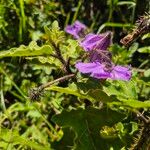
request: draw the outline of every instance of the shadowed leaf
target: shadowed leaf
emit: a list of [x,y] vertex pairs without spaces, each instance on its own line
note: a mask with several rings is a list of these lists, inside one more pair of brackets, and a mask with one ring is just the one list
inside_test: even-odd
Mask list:
[[75,143],[74,148],[77,150],[98,150],[96,149],[105,150],[110,149],[110,147],[114,147],[115,150],[120,150],[121,146],[122,148],[122,143],[119,138],[111,138],[107,139],[100,136],[100,130],[101,130],[103,126],[112,126],[116,123],[120,121],[124,118],[124,115],[121,114],[116,112],[109,109],[103,109],[101,110],[93,108],[89,108],[84,110],[83,109],[73,110],[69,112],[65,111],[64,111],[60,114],[53,117],[52,120],[59,125],[65,128],[66,127],[72,127],[75,132],[77,135],[75,139],[74,138]]

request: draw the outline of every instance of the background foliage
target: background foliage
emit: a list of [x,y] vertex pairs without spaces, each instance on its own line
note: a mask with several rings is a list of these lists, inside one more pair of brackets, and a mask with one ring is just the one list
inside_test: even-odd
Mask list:
[[[9,149],[7,150],[23,149],[48,150],[53,149],[60,150],[64,149],[91,150],[107,150],[134,149],[138,147],[138,149],[147,149],[150,142],[150,125],[144,124],[142,120],[138,118],[140,111],[145,117],[150,116],[150,60],[150,55],[149,36],[148,34],[141,37],[128,48],[121,45],[119,40],[131,31],[137,18],[150,10],[150,4],[149,0],[130,0],[126,1],[118,0],[81,0],[77,1],[69,0],[21,0],[17,1],[13,0],[1,0],[0,5],[0,101],[0,149]],[[63,76],[65,74],[64,69],[63,62],[51,56],[55,54],[55,47],[61,49],[62,56],[66,60],[70,59],[71,71],[75,73],[74,65],[77,60],[79,60],[84,53],[75,40],[64,32],[64,27],[68,24],[72,24],[75,20],[79,20],[88,26],[90,31],[97,33],[101,33],[109,30],[113,31],[113,45],[109,48],[113,55],[113,61],[118,64],[128,65],[132,65],[132,78],[130,82],[108,80],[104,82],[90,78],[88,76],[77,74],[77,78],[58,83],[50,87],[46,88],[40,100],[31,101],[28,95],[30,89]]]

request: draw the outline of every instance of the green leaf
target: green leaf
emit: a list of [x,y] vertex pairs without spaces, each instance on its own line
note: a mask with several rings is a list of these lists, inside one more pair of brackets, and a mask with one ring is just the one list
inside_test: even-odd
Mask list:
[[100,81],[96,79],[90,78],[86,80],[85,81],[76,83],[76,84],[78,88],[79,89],[83,91],[85,93],[92,89],[92,90],[97,89],[102,89],[102,85]]
[[130,99],[138,99],[137,91],[136,87],[137,85],[135,84],[137,84],[134,80],[128,81],[130,82],[125,81],[121,81],[117,80],[119,81],[115,80],[117,81],[110,81],[110,83],[108,83],[108,85],[104,87],[104,91],[109,95],[115,95],[119,100],[119,98]]
[[33,137],[31,138],[38,142],[42,143],[43,145],[47,145],[48,146],[47,142],[48,144],[47,139],[47,134],[43,134],[45,133],[41,132],[40,128],[38,128],[36,124],[36,127],[34,123],[33,125],[32,125],[29,127],[27,129],[21,136],[25,139],[28,139],[29,137]]
[[[80,48],[79,45],[78,41],[70,39],[69,38],[66,42],[66,44],[62,43],[64,44],[60,45],[61,52],[63,53],[63,57],[66,58],[70,58],[75,59],[76,62],[76,59],[80,56],[81,52],[83,52],[83,50],[81,50],[81,46]],[[73,63],[74,65],[74,60]]]
[[133,121],[129,122],[132,124],[132,129],[130,133],[128,134],[133,135],[135,132],[136,130],[137,132],[138,128],[138,124],[135,122],[131,122]]
[[59,25],[58,21],[55,20],[52,24],[52,29],[55,30],[59,30]]
[[77,90],[69,88],[64,88],[56,86],[52,86],[52,87],[47,88],[47,90],[50,90],[59,92],[72,95],[76,96],[82,99],[87,99],[91,101],[91,102],[96,101],[101,101],[105,103],[110,102],[114,100],[116,100],[114,96],[108,96],[105,92],[100,89],[91,89],[89,90],[85,93],[80,91],[81,89],[80,90],[76,89]]
[[109,104],[111,105],[124,106],[124,107],[129,108],[139,109],[142,108],[150,108],[150,101],[149,100],[142,102],[143,101],[134,100],[130,100],[120,99],[119,98],[120,102],[113,102]]
[[82,92],[86,94],[88,97],[92,97],[92,99],[94,99],[96,101],[101,101],[105,103],[110,102],[116,100],[115,96],[110,96],[107,94],[106,93],[108,92],[103,91],[101,83],[97,80],[93,79],[89,79],[85,82],[78,82],[77,85],[78,89]]
[[125,142],[124,143],[128,144],[126,146],[126,148],[131,146],[129,145],[131,145],[133,141],[132,142],[135,131],[139,130],[138,129],[138,124],[135,122],[127,122],[129,123],[123,122],[125,123],[120,122],[116,124],[115,127],[118,133],[121,140]]
[[132,57],[132,56],[137,50],[139,46],[139,43],[135,42],[130,46],[130,47],[128,52],[130,57]]
[[148,69],[144,71],[144,76],[146,77],[150,77],[150,69]]
[[107,139],[100,136],[100,130],[101,130],[103,126],[112,126],[116,123],[122,120],[125,116],[117,112],[113,111],[109,109],[103,109],[101,110],[93,108],[89,108],[87,109],[83,109],[73,110],[69,112],[65,111],[64,111],[60,114],[53,117],[52,120],[56,123],[64,128],[66,127],[70,127],[74,130],[76,134],[76,138],[74,140],[74,149],[79,150],[97,150],[95,149],[106,150],[111,148],[109,147],[114,147],[115,150],[120,150],[121,146],[122,148],[122,143],[120,139],[118,138],[111,138]]
[[0,54],[0,58],[7,57],[18,57],[33,56],[46,56],[52,54],[53,50],[51,46],[49,45],[44,45],[41,47],[39,47],[35,41],[32,41],[28,46],[22,45],[20,47],[16,48],[12,48],[9,50],[1,51]]
[[150,46],[146,46],[146,47],[139,48],[138,51],[138,52],[143,53],[150,53]]
[[150,33],[146,33],[148,34],[144,34],[142,37],[142,40],[144,40],[148,38],[150,38]]
[[56,43],[54,44],[58,46],[59,44],[64,42],[64,31],[61,31],[60,29],[57,21],[55,21],[52,23],[52,27],[50,28],[49,29],[46,25],[44,28],[45,32],[49,42],[51,43],[49,44],[54,43]]
[[50,90],[60,92],[66,94],[68,94],[76,96],[82,99],[90,99],[88,100],[93,101],[95,100],[91,97],[87,95],[85,95],[81,93],[77,90],[75,90],[68,88],[64,88],[56,86],[51,86],[53,87],[46,88],[46,90]]
[[104,103],[111,102],[112,101],[116,101],[117,100],[115,96],[109,96],[103,91],[99,89],[94,89],[96,90],[88,90],[90,91],[86,94],[91,97],[96,101],[100,101]]

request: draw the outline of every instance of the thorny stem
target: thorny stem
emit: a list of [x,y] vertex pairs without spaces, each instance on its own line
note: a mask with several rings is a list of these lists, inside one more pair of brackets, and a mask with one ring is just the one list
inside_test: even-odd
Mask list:
[[65,61],[58,46],[56,46],[56,45],[52,40],[51,43],[55,50],[56,54],[56,56],[54,57],[58,58],[64,67],[65,74],[66,73],[68,73],[66,74],[71,73],[70,66],[69,68],[69,63],[68,62],[70,61]]
[[64,76],[52,81],[42,85],[38,87],[38,88],[42,90],[58,82],[62,82],[62,81],[66,80],[75,76],[75,74],[70,74],[65,76]]
[[142,113],[137,110],[134,110],[134,112],[138,115],[138,119],[139,117],[145,124],[149,124],[150,123],[150,119],[147,119]]
[[62,82],[70,78],[72,78],[76,75],[74,74],[68,74],[70,75],[66,75],[55,80],[51,81],[36,88],[31,89],[29,92],[29,96],[31,100],[35,100],[39,99],[42,94],[43,90],[48,87],[58,82]]

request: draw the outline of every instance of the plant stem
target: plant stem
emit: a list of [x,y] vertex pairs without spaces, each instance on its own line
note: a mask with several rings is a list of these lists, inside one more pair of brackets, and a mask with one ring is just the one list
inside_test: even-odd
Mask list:
[[19,40],[21,43],[23,36],[23,34],[25,30],[26,24],[26,18],[24,10],[24,0],[19,0],[20,6],[20,13],[19,17],[20,21],[19,26]]
[[56,46],[56,45],[52,40],[51,43],[55,50],[56,54],[56,56],[55,57],[59,59],[63,66],[65,73],[67,74],[71,73],[70,66],[69,68],[69,63],[66,61],[64,59],[59,48],[59,46]]
[[75,76],[75,74],[71,74],[64,76],[57,79],[49,82],[38,87],[41,91],[42,90],[58,82],[61,82],[66,80]]
[[77,18],[79,11],[80,8],[82,3],[82,0],[79,0],[76,11],[75,11],[72,21],[73,24]]
[[[2,108],[4,112],[6,111],[6,106],[5,106],[5,99],[4,99],[3,88],[2,88],[3,87],[3,82],[2,81],[3,81],[3,78],[1,77],[1,83],[0,83],[1,105],[2,105]],[[2,75],[1,75],[2,76]]]
[[114,5],[113,7],[113,2],[114,1],[110,0],[109,9],[109,10],[108,22],[110,22],[112,18],[113,11],[114,7],[113,9]]

